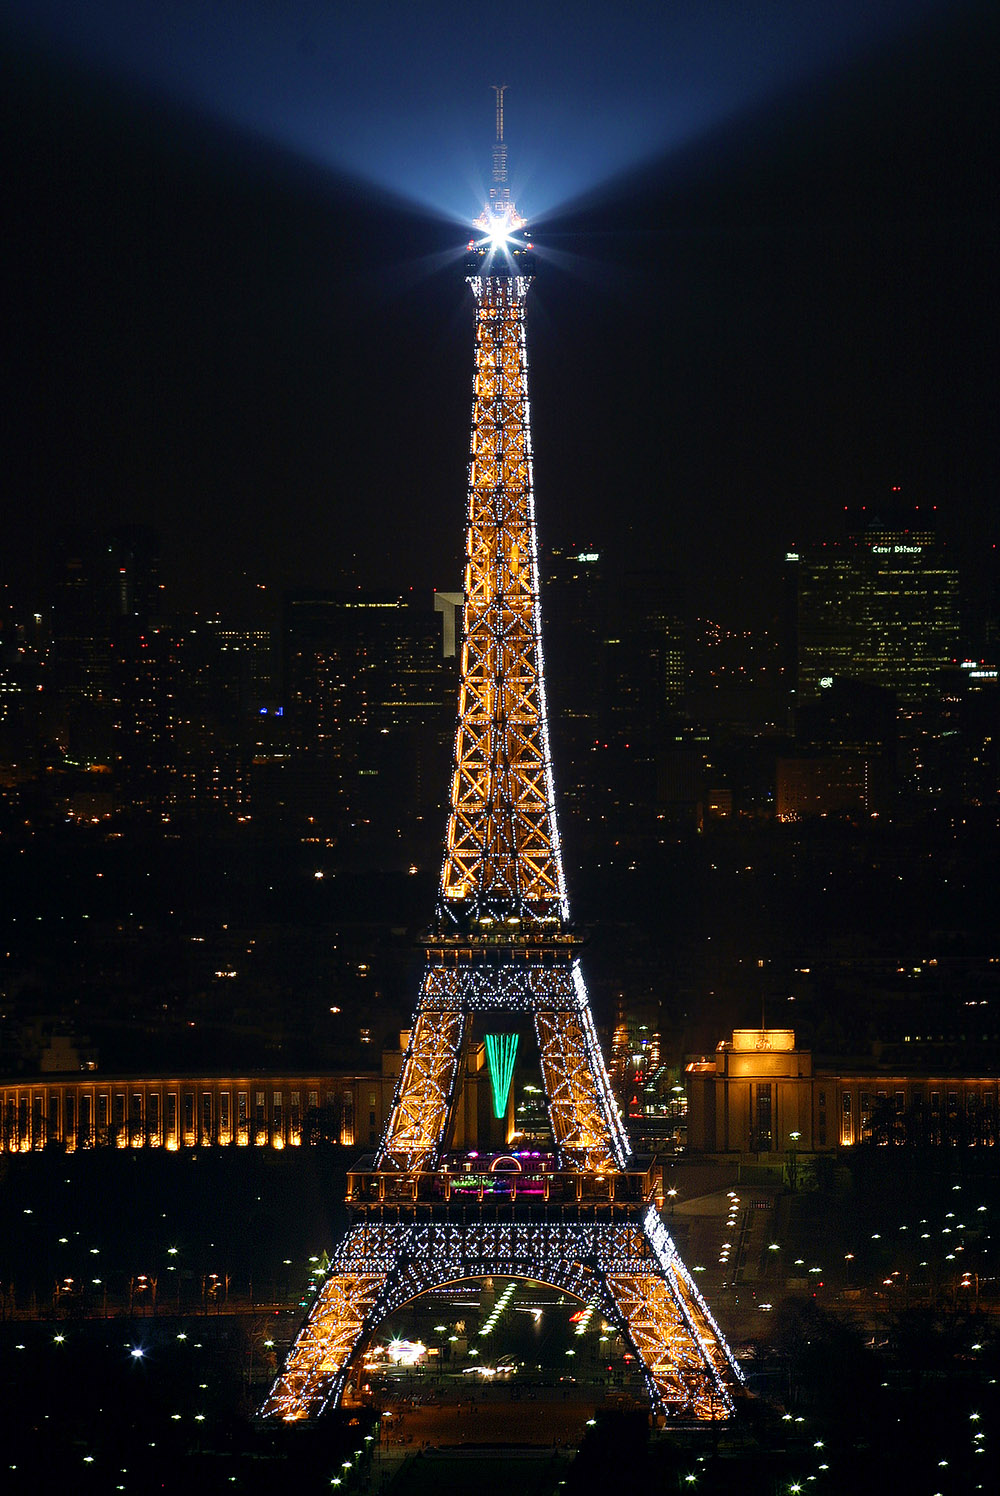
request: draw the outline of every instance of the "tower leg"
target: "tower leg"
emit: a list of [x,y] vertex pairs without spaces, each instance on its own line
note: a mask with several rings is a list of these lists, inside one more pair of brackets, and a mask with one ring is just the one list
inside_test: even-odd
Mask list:
[[561,1166],[601,1172],[622,1169],[630,1151],[617,1111],[588,1008],[566,1010],[535,1010],[534,1021],[549,1115]]
[[407,1047],[388,1125],[379,1149],[378,1166],[417,1169],[433,1168],[444,1141],[469,1020],[461,1011],[434,1011],[420,1008],[417,1014]]
[[337,1406],[346,1384],[354,1354],[373,1331],[372,1315],[381,1300],[388,1275],[383,1272],[341,1271],[332,1268],[326,1278],[281,1372],[262,1407],[260,1417],[297,1421],[317,1416],[328,1407]]

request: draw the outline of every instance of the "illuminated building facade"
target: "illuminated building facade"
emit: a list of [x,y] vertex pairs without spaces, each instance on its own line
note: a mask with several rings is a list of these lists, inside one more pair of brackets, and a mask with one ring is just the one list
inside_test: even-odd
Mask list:
[[53,1074],[42,1079],[0,1082],[0,1152],[30,1153],[53,1145],[69,1152],[102,1147],[184,1149],[234,1146],[284,1148],[322,1141],[354,1146],[374,1136],[382,1126],[391,1094],[391,1080],[377,1073],[326,1072],[232,1076],[197,1076],[157,1077]]
[[818,815],[857,813],[871,814],[880,805],[876,790],[876,767],[866,755],[842,752],[837,754],[782,757],[776,761],[776,788],[775,807],[778,820],[785,821]]
[[797,1048],[792,1029],[747,1029],[734,1031],[731,1041],[720,1042],[714,1057],[690,1062],[686,1074],[688,1097],[687,1145],[690,1152],[782,1160],[791,1147],[798,1153],[822,1153],[859,1145],[995,1147],[998,1143],[999,1075],[886,1069],[814,1068],[811,1052]]
[[797,633],[798,699],[812,700],[835,680],[845,678],[874,682],[896,693],[900,701],[920,700],[937,692],[940,674],[957,655],[959,632],[958,574],[937,537],[932,511],[864,511],[852,517],[841,541],[806,547],[786,554],[797,597]]
[[[70,1039],[56,1038],[42,1059],[42,1078],[0,1080],[0,1153],[35,1153],[54,1146],[68,1153],[96,1148],[181,1150],[251,1146],[278,1149],[329,1143],[352,1147],[376,1145],[388,1118],[410,1034],[404,1030],[398,1045],[383,1049],[381,1071],[257,1072],[251,1075],[200,1075],[150,1076],[99,1073],[86,1062]],[[453,1133],[456,1147],[507,1149],[514,1129],[514,1108],[510,1086],[515,1036],[488,1034],[466,1054],[461,1088],[454,1105]],[[497,1053],[497,1065],[490,1060],[491,1047]]]
[[[435,922],[425,941],[424,977],[386,1128],[373,1159],[363,1160],[348,1179],[352,1226],[334,1251],[329,1273],[261,1412],[290,1421],[315,1417],[339,1400],[353,1363],[388,1312],[437,1286],[496,1274],[542,1282],[600,1306],[627,1337],[644,1371],[653,1409],[710,1418],[730,1412],[739,1369],[656,1211],[656,1169],[633,1159],[597,1039],[571,925],[556,822],[542,659],[524,311],[534,259],[507,185],[502,113],[503,90],[498,88],[493,190],[465,259],[467,279],[475,299],[475,372],[468,488],[461,681],[444,857]],[[456,1149],[456,1102],[477,1022],[488,1028],[497,1055],[510,1054],[517,1030],[534,1027],[552,1138],[549,1150],[485,1156]]]

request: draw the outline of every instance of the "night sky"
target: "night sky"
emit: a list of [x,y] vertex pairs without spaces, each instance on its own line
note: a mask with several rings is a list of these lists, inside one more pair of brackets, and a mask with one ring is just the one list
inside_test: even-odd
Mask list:
[[698,609],[761,622],[776,605],[775,582],[786,547],[831,534],[845,505],[878,502],[897,483],[906,502],[937,505],[940,526],[981,586],[997,530],[997,27],[995,5],[793,0],[762,3],[425,5],[87,0],[11,0],[0,34],[5,80],[2,102],[5,546],[1,575],[19,606],[37,605],[53,534],[65,525],[147,521],[162,532],[169,604],[242,611],[288,585],[336,585],[353,566],[362,585],[458,585],[470,397],[472,306],[460,258],[489,171],[494,82],[507,82],[507,136],[515,193],[535,232],[540,267],[528,307],[537,493],[543,542],[600,545],[621,565],[663,565],[688,578]]

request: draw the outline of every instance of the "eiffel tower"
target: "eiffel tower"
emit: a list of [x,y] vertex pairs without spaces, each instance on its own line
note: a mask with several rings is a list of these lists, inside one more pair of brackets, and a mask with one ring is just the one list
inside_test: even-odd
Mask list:
[[[610,1086],[579,963],[579,940],[571,925],[557,829],[544,689],[525,339],[525,302],[534,267],[531,245],[509,192],[503,131],[503,87],[498,87],[492,191],[466,256],[466,277],[475,298],[475,369],[468,493],[462,669],[445,851],[435,922],[425,942],[424,976],[389,1119],[376,1154],[348,1173],[349,1230],[334,1251],[327,1275],[261,1411],[261,1417],[307,1420],[338,1404],[353,1365],[386,1315],[431,1290],[467,1280],[498,1276],[544,1284],[595,1306],[623,1333],[642,1368],[653,1411],[714,1419],[729,1414],[741,1371],[657,1212],[655,1161],[634,1158]],[[510,1029],[533,1022],[553,1143],[549,1155],[483,1157],[454,1151],[455,1117],[476,1018]]]

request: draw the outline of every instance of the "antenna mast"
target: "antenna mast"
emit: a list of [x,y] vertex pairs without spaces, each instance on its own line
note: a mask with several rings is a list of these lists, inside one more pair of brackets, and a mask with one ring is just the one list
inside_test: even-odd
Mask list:
[[497,143],[503,143],[503,96],[508,84],[491,85],[496,95],[496,139]]
[[493,158],[492,185],[490,192],[490,207],[494,214],[503,215],[508,212],[510,201],[510,190],[508,184],[506,146],[503,136],[503,98],[508,84],[491,85],[496,95],[496,138],[492,154]]

